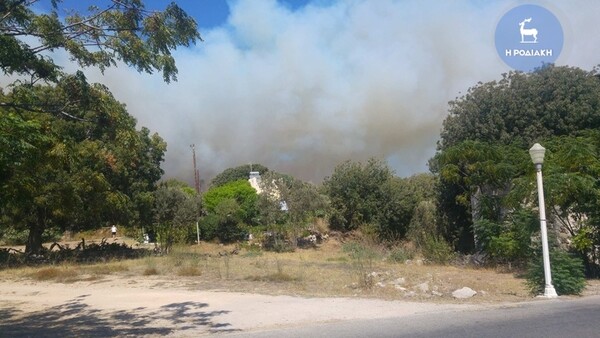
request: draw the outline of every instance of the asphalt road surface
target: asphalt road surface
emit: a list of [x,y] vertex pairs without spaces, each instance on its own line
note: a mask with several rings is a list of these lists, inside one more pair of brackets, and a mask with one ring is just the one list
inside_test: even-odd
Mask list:
[[600,296],[583,298],[548,300],[542,300],[498,307],[486,310],[451,311],[439,313],[429,313],[393,318],[337,322],[267,331],[241,332],[231,336],[250,337],[396,337],[443,337],[447,338],[462,337],[600,337]]

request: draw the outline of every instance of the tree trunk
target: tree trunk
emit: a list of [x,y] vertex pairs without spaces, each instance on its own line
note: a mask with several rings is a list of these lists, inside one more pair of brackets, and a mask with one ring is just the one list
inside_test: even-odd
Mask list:
[[44,231],[45,225],[44,219],[42,211],[38,209],[36,212],[36,220],[29,223],[29,233],[25,249],[26,253],[31,254],[39,254],[42,250],[42,235]]

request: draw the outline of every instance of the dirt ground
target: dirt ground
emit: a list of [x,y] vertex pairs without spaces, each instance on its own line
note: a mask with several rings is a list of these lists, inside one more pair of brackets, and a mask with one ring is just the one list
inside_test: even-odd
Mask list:
[[[528,293],[522,280],[510,272],[493,269],[477,269],[453,266],[432,266],[413,261],[402,263],[376,262],[360,270],[340,251],[340,244],[333,241],[319,249],[302,250],[284,254],[241,252],[236,255],[220,255],[231,251],[232,247],[205,244],[167,257],[153,257],[130,261],[119,261],[90,265],[75,265],[65,264],[58,266],[1,270],[0,276],[0,336],[100,336],[104,337],[131,336],[161,336],[188,337],[214,333],[239,332],[330,321],[394,317],[436,311],[464,311],[500,306],[514,306],[523,301],[540,301]],[[451,296],[452,291],[465,285],[478,292],[471,299],[457,300]],[[600,295],[600,282],[590,280],[584,295]],[[370,287],[361,287],[356,280],[365,272],[372,278]],[[76,243],[64,243],[74,248]],[[123,242],[122,238],[108,241]]]

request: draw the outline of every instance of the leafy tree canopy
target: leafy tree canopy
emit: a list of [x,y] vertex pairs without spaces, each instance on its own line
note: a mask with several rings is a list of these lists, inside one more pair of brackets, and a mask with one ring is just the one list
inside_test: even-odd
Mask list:
[[[60,104],[76,95],[82,95],[79,109],[69,109],[69,116],[46,114],[15,108],[0,108],[0,142],[16,145],[15,150],[2,155],[3,175],[0,179],[0,208],[11,226],[29,229],[28,250],[35,251],[41,248],[41,233],[48,227],[79,229],[99,227],[108,223],[129,224],[149,219],[148,208],[151,201],[148,196],[163,173],[160,167],[167,146],[157,134],[151,135],[148,129],[135,130],[135,119],[128,114],[123,105],[116,101],[104,86],[98,85],[85,86],[85,94],[68,92],[63,89],[73,81],[78,81],[80,74],[73,76],[65,76],[55,86],[35,85],[27,92],[33,95],[21,95],[21,91],[14,91],[4,97],[17,102],[25,102],[35,108],[40,101]],[[24,129],[31,133],[23,136]]]
[[260,164],[247,164],[231,168],[229,168],[220,173],[213,178],[210,185],[212,187],[218,187],[234,181],[243,180],[248,180],[250,171],[258,172],[262,175],[266,174],[269,170],[268,168]]
[[37,0],[6,0],[0,3],[0,68],[5,74],[30,76],[34,79],[56,80],[60,73],[60,68],[51,58],[44,56],[44,52],[63,50],[82,67],[96,66],[103,70],[121,61],[139,71],[151,73],[156,70],[162,72],[165,82],[176,80],[177,69],[171,51],[178,46],[188,46],[200,39],[196,22],[173,2],[163,11],[147,11],[142,0],[113,0],[102,6],[91,5],[86,13],[66,11],[60,0],[52,0],[52,9],[50,13],[39,13],[33,10]]
[[[600,126],[600,81],[597,70],[587,71],[571,67],[557,67],[550,65],[529,73],[512,72],[503,75],[502,80],[478,84],[469,90],[466,95],[450,102],[449,115],[444,122],[436,156],[430,163],[430,169],[440,177],[440,189],[439,202],[448,235],[461,250],[468,251],[474,248],[472,228],[473,222],[481,218],[501,223],[507,207],[514,207],[523,202],[522,198],[535,190],[531,178],[533,170],[527,151],[534,142],[542,142],[550,152],[560,150],[552,145],[556,137],[572,138],[587,130],[598,130]],[[590,162],[575,157],[571,165]]]
[[408,178],[396,178],[387,164],[375,159],[371,159],[365,163],[345,162],[336,167],[331,177],[326,178],[323,184],[324,191],[330,200],[331,208],[330,225],[335,229],[346,231],[355,229],[363,225],[372,225],[376,227],[379,235],[383,237],[400,239],[404,237],[407,231],[416,206],[422,200],[431,199],[436,181],[432,175],[418,175]]
[[237,180],[221,186],[210,188],[203,196],[203,200],[206,211],[211,213],[215,211],[219,205],[225,200],[233,199],[238,203],[244,212],[244,217],[241,218],[248,223],[255,214],[256,208],[255,206],[258,196],[255,189],[251,187],[250,183],[246,180]]
[[537,141],[555,135],[570,135],[582,129],[596,129],[600,127],[600,81],[597,68],[589,72],[578,68],[564,66],[560,67],[549,65],[531,73],[511,72],[503,75],[501,80],[478,84],[468,90],[467,94],[450,102],[449,115],[444,122],[438,148],[443,150],[467,140],[516,145],[528,148]]

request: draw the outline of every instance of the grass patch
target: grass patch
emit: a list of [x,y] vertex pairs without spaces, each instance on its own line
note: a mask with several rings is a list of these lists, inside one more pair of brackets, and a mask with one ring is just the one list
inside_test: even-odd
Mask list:
[[182,267],[178,270],[177,275],[182,276],[200,276],[202,273],[201,269],[195,266],[184,266],[186,267]]
[[48,267],[39,269],[30,274],[30,277],[35,280],[42,281],[54,281],[64,283],[68,283],[73,282],[78,280],[78,272],[71,268]]
[[120,263],[110,263],[106,264],[103,264],[91,266],[88,270],[92,273],[98,275],[109,275],[124,272],[129,270],[129,267],[124,264]]
[[145,269],[144,269],[142,273],[145,276],[157,275],[159,274],[157,268],[153,267],[149,267]]
[[249,281],[272,282],[278,283],[289,282],[295,282],[301,280],[299,279],[301,278],[292,276],[286,273],[281,272],[283,273],[276,272],[278,273],[275,273],[263,276],[250,276],[245,279]]

